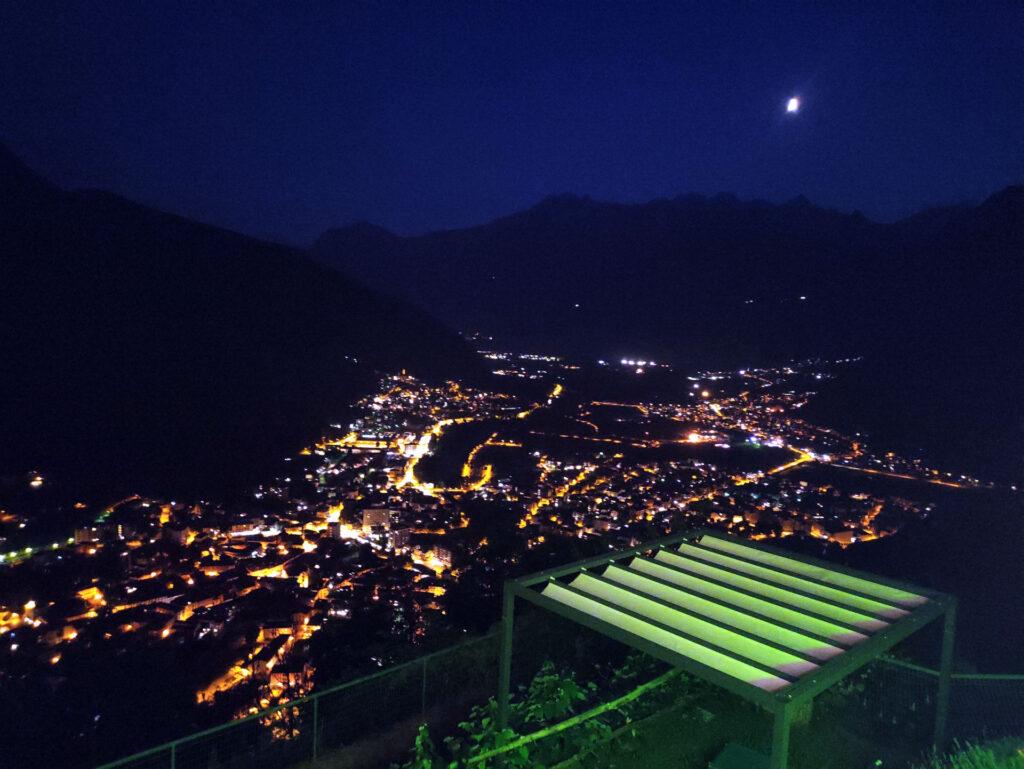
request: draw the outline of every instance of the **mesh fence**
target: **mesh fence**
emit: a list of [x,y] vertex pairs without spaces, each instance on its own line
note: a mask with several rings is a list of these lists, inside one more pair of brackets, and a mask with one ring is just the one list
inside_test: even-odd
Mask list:
[[962,677],[953,679],[951,697],[951,734],[962,738],[978,740],[1024,735],[1024,676],[1008,677]]
[[[445,735],[456,733],[474,705],[482,704],[496,694],[500,647],[500,634],[492,633],[419,659],[107,765],[101,769],[272,769],[315,766],[320,769],[371,769],[402,761],[409,753],[420,724],[426,723],[438,744]],[[815,701],[814,713],[827,714],[827,722],[876,745],[891,744],[921,750],[930,743],[934,726],[938,677],[936,671],[884,658],[862,669]],[[512,676],[513,690],[521,692],[547,660],[584,682],[596,681],[604,688],[630,653],[625,646],[547,613],[519,616],[514,640]],[[964,741],[1024,735],[1024,676],[954,676],[951,683],[949,734]],[[621,724],[606,713],[539,739],[532,751],[550,757],[554,766],[572,762],[571,749],[582,733],[594,729],[613,736]],[[712,686],[681,707],[678,690],[654,708],[673,709],[671,724],[681,724],[697,738],[703,734],[710,740],[714,725],[704,707],[717,696]],[[769,721],[740,704],[723,727],[732,739],[743,734],[742,722],[751,724],[746,741],[757,747],[766,738]],[[612,687],[596,696],[587,707],[619,695]],[[654,667],[651,677],[664,670]]]
[[[884,765],[902,766],[921,762],[931,750],[935,732],[939,677],[937,671],[894,659],[882,658],[859,670],[815,699],[812,710],[816,726],[803,735],[805,741],[828,745],[840,745],[845,750],[862,744],[871,756],[884,757]],[[952,674],[946,734],[962,743],[987,741],[1024,734],[1024,675],[984,676]],[[794,737],[796,752],[814,754],[814,745],[799,745],[799,738]]]
[[242,722],[238,726],[195,737],[181,742],[175,748],[174,769],[239,769],[243,767],[262,769],[285,766],[304,760],[311,755],[312,737],[313,703],[307,700],[275,710],[263,716]]
[[317,760],[317,766],[360,769],[383,766],[406,755],[421,722],[443,730],[457,723],[472,705],[485,701],[497,691],[498,634],[490,634],[315,694],[105,765],[101,769],[280,769]]
[[318,730],[317,753],[322,762],[333,769],[382,766],[402,758],[407,754],[420,724],[426,723],[435,731],[445,731],[461,720],[472,706],[483,702],[497,690],[498,639],[496,634],[463,644],[354,684],[323,693],[318,698]]
[[908,667],[879,660],[867,666],[834,687],[841,699],[844,725],[852,732],[887,742],[898,740],[921,746],[929,745],[934,733],[938,682],[938,675],[929,675]]
[[[951,677],[948,733],[961,740],[985,740],[1024,734],[1024,675],[978,675],[954,673]],[[934,713],[938,676],[937,671],[907,664],[898,660],[884,659],[870,666],[866,678],[872,689],[869,698],[874,704],[879,718],[900,729],[912,729],[929,734]]]

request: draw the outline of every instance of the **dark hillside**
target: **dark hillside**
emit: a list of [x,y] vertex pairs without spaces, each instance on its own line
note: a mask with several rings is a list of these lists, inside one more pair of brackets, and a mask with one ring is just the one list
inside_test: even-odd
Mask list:
[[893,224],[878,224],[861,216],[818,208],[800,197],[781,206],[722,195],[711,198],[691,195],[636,205],[606,203],[573,196],[550,197],[530,209],[477,227],[404,239],[366,224],[325,232],[312,251],[324,263],[340,265],[367,282],[429,304],[445,320],[462,328],[481,330],[531,349],[574,352],[596,357],[655,357],[688,369],[777,363],[795,357],[864,355],[860,373],[831,387],[813,406],[827,423],[869,431],[882,441],[923,450],[949,466],[1003,479],[1024,477],[1024,412],[1018,393],[1024,391],[1024,315],[1020,298],[1024,284],[1024,187],[1009,187],[978,205],[936,209]]
[[377,370],[410,372],[434,379],[474,370],[475,358],[455,334],[409,303],[370,289],[297,251],[152,210],[102,192],[64,192],[44,182],[5,151],[0,155],[0,261],[3,277],[0,283],[0,466],[6,474],[38,468],[74,479],[76,488],[150,490],[170,495],[221,494],[262,477],[268,467],[344,415],[344,405],[362,393]]

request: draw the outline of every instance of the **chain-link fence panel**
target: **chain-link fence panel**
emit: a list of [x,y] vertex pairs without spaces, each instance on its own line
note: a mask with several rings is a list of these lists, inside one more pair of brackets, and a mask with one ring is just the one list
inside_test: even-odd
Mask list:
[[953,678],[951,689],[951,702],[950,733],[963,740],[985,740],[1024,735],[1024,676],[957,676]]
[[[497,695],[501,634],[494,632],[421,658],[104,766],[108,769],[272,769],[310,766],[315,759],[317,769],[376,769],[407,758],[421,724],[427,724],[438,746],[447,736],[460,734],[459,723],[467,719],[473,707]],[[842,746],[847,738],[878,748],[878,753],[920,755],[930,744],[934,731],[938,672],[889,658],[872,663],[818,697],[806,716],[825,731],[815,731],[814,741]],[[586,707],[621,696],[630,688],[664,673],[666,665],[640,656],[618,643],[547,612],[523,612],[517,617],[512,654],[513,699],[523,699],[533,678],[546,665],[590,688]],[[546,735],[532,750],[559,764],[572,759],[572,750],[592,751],[597,744],[635,717],[650,722],[659,710],[672,711],[672,723],[686,725],[693,734],[671,749],[679,751],[704,742],[717,744],[716,723],[727,721],[728,739],[762,749],[770,722],[748,704],[732,703],[713,688],[685,687],[685,702],[680,698],[677,683],[646,695],[647,707],[635,713],[624,707]],[[1024,676],[952,676],[948,734],[961,740],[983,740],[1024,734]],[[659,743],[640,736],[635,744],[644,751],[656,750]],[[797,761],[802,757],[797,728],[794,736]],[[622,673],[639,664],[644,670],[626,676]]]

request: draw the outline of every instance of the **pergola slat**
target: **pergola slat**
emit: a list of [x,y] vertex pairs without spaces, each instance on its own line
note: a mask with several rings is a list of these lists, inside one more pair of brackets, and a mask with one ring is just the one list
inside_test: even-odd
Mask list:
[[702,576],[713,578],[736,587],[744,588],[757,594],[776,599],[801,611],[807,610],[862,631],[878,632],[891,624],[885,620],[869,614],[842,606],[795,589],[782,587],[761,579],[754,578],[724,566],[714,564],[666,550],[661,550],[655,558]]
[[843,652],[843,647],[794,629],[780,625],[753,613],[735,608],[725,603],[706,598],[650,576],[614,565],[608,565],[602,577],[723,624],[734,629],[821,663]]
[[623,608],[613,605],[557,582],[552,582],[541,591],[545,597],[564,604],[602,620],[608,624],[634,633],[649,639],[669,650],[688,657],[752,686],[772,692],[785,688],[792,683],[792,679],[769,669],[690,636],[674,628],[668,627]]
[[950,597],[858,573],[725,537],[719,533],[691,532],[506,583],[499,695],[499,724],[507,723],[512,607],[516,596],[687,670],[771,710],[776,716],[772,769],[785,769],[790,719],[796,704],[810,699],[939,616],[946,615],[944,649],[936,725],[937,741],[944,734],[954,605]]
[[775,553],[763,546],[755,547],[735,540],[709,534],[702,538],[701,545],[787,571],[796,575],[811,578],[823,583],[830,584],[910,608],[921,605],[928,600],[927,596],[914,593],[902,588],[893,586],[884,581],[868,580],[836,569],[808,563],[802,559]]
[[692,557],[726,567],[759,579],[764,579],[784,588],[796,588],[802,593],[812,595],[850,608],[857,611],[866,612],[880,619],[893,620],[907,615],[909,610],[887,601],[882,601],[858,592],[840,588],[812,577],[800,576],[774,566],[763,565],[730,553],[724,553],[703,545],[687,543],[679,547],[676,552],[688,554]]
[[799,610],[785,603],[705,576],[695,575],[683,569],[660,560],[638,557],[630,563],[630,568],[661,577],[669,581],[690,587],[703,594],[715,597],[738,607],[750,608],[775,620],[785,622],[799,629],[816,633],[834,642],[852,646],[865,640],[868,636],[864,631],[806,610]]
[[798,677],[819,667],[817,662],[746,633],[742,633],[659,599],[608,581],[588,572],[584,572],[571,583],[573,587],[596,597],[658,620],[662,624],[676,628],[703,642],[736,651],[751,661],[767,666],[781,674]]

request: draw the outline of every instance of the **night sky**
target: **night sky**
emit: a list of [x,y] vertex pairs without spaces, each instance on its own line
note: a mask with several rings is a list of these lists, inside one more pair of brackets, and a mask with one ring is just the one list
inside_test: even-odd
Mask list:
[[[325,228],[366,219],[405,233],[473,224],[523,208],[552,193],[571,192],[620,201],[723,191],[780,201],[802,193],[815,202],[888,220],[927,205],[978,200],[1007,184],[1024,182],[1024,3],[1010,2],[780,3],[533,3],[141,2],[33,2],[0,6],[0,138],[36,168],[64,185],[106,188],[145,203],[251,233],[305,245]],[[803,101],[799,114],[786,115],[786,101],[795,94]]]

